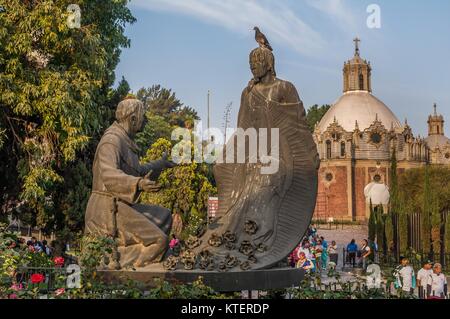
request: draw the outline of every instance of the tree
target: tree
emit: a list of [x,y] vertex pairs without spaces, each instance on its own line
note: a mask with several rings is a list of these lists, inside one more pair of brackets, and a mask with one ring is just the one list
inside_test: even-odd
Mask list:
[[368,225],[368,239],[373,242],[375,241],[376,235],[377,226],[376,223],[376,213],[371,201],[370,202],[370,213]]
[[[175,212],[181,212],[182,220],[185,227],[184,238],[197,232],[200,226],[206,222],[207,212],[207,202],[209,196],[217,194],[217,190],[210,182],[207,177],[208,171],[207,164],[194,162],[180,165],[174,168],[165,170],[158,179],[158,183],[163,187],[158,193],[145,193],[141,198],[143,203],[149,203],[163,206]],[[163,153],[171,154],[172,144],[169,140],[161,138],[157,140],[147,152],[146,156],[143,158],[143,162],[159,159]]]
[[170,140],[172,130],[178,127],[182,127],[190,129],[193,127],[195,121],[200,119],[196,111],[190,107],[184,105],[176,96],[176,94],[169,89],[163,88],[159,85],[153,85],[152,87],[139,89],[136,95],[145,105],[147,109],[146,115],[147,123],[142,131],[136,136],[136,141],[142,150],[146,150],[160,138],[165,138]]
[[328,105],[323,105],[319,107],[316,103],[315,105],[312,106],[307,110],[306,119],[311,132],[313,132],[316,124],[320,121],[325,114],[330,108],[332,106]]
[[[90,169],[88,164],[83,168],[81,164],[73,171],[72,162],[94,147],[96,139],[110,118],[111,86],[114,81],[114,70],[119,60],[121,48],[129,46],[129,40],[124,34],[125,25],[136,21],[127,7],[128,0],[106,1],[97,0],[91,1],[83,0],[77,1],[82,13],[80,28],[71,28],[67,21],[70,13],[66,10],[71,0],[42,1],[2,0],[2,11],[0,17],[0,106],[2,110],[0,117],[0,136],[5,135],[0,153],[2,179],[0,185],[4,197],[0,199],[3,204],[10,201],[17,203],[14,213],[47,231],[65,226],[57,223],[62,219],[58,201],[66,195],[68,183],[74,177],[75,186],[80,184],[73,175]],[[79,194],[68,195],[75,201],[80,200]],[[81,193],[86,189],[81,186]]]
[[422,243],[423,251],[431,254],[432,250],[431,226],[432,202],[432,198],[430,186],[429,165],[425,167],[424,177],[423,196],[423,204],[421,216],[421,237],[423,238]]
[[[419,212],[421,216],[422,221],[430,221],[421,223],[421,229],[422,243],[432,242],[431,252],[438,253],[441,248],[441,236],[443,235],[444,223],[444,214],[450,210],[450,187],[448,183],[450,179],[450,168],[443,166],[431,166],[421,168],[408,170],[400,176],[398,186],[399,192],[399,196],[403,205],[402,211]],[[445,247],[446,252],[450,251],[450,247]],[[430,252],[426,250],[423,252]]]
[[386,244],[389,251],[390,253],[392,248],[395,248],[394,236],[393,219],[392,215],[389,211],[385,218],[385,228]]
[[447,253],[450,252],[450,215],[447,211],[447,214],[445,226],[445,238],[444,236],[445,242],[444,240],[445,249]]
[[378,205],[375,207],[376,223],[376,231],[377,243],[379,251],[383,251],[384,253],[386,252],[385,237],[385,217],[382,205]]
[[[396,154],[396,150],[394,147],[391,151],[390,169],[389,173],[390,179],[389,178],[390,183],[389,187],[390,191],[389,217],[392,222],[395,220],[396,222],[392,224],[392,240],[394,247],[395,253],[395,257],[398,261],[400,251],[398,250],[400,249],[398,241],[399,239],[399,217],[400,203],[398,187],[397,164]],[[391,234],[391,223],[387,223],[387,224],[389,235]],[[388,241],[390,246],[391,245],[391,241]],[[396,227],[396,229],[393,228]]]

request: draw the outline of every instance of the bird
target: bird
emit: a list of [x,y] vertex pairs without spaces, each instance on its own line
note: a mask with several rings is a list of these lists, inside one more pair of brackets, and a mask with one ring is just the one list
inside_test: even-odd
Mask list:
[[255,26],[254,28],[255,34],[255,39],[258,44],[262,47],[269,49],[270,51],[274,51],[273,50],[270,44],[265,35],[261,32],[259,28]]

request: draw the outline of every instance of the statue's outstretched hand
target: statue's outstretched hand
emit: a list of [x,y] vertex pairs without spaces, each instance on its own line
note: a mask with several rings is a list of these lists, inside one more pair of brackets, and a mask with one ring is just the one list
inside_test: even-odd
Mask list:
[[161,187],[154,181],[150,180],[149,177],[152,172],[150,171],[145,177],[140,180],[138,185],[139,189],[139,190],[147,192],[157,192],[159,191]]
[[168,160],[168,157],[167,153],[164,152],[162,155],[162,160],[164,164],[165,168],[172,168],[177,166],[179,164],[177,164],[172,161]]

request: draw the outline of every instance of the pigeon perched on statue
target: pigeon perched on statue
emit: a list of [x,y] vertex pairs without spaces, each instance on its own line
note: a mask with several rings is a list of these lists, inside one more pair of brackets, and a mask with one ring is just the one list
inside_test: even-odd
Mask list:
[[254,27],[255,33],[255,39],[258,44],[262,47],[269,49],[270,51],[274,51],[273,50],[269,42],[266,37],[260,30],[258,27]]

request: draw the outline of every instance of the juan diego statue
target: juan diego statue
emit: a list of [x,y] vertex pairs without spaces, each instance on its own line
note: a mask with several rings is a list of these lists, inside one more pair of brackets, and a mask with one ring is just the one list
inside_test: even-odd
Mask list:
[[116,269],[129,266],[142,267],[150,263],[160,261],[167,248],[168,242],[168,236],[171,230],[172,220],[171,212],[165,208],[138,203],[139,196],[142,191],[155,192],[160,189],[155,182],[149,179],[150,174],[154,180],[164,168],[174,167],[173,163],[164,158],[160,160],[141,165],[137,153],[138,147],[133,141],[134,136],[143,126],[145,111],[143,103],[135,99],[127,99],[119,103],[116,113],[116,121],[106,130],[97,147],[93,165],[93,183],[91,196],[88,203],[85,218],[85,233],[101,236],[111,236],[115,238],[118,248],[113,259],[112,267]]

